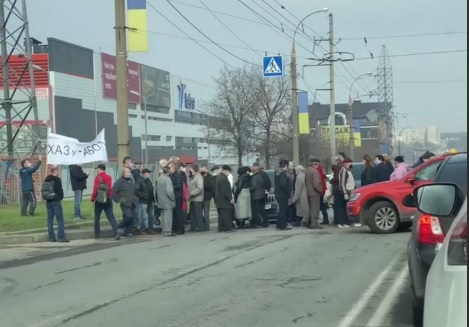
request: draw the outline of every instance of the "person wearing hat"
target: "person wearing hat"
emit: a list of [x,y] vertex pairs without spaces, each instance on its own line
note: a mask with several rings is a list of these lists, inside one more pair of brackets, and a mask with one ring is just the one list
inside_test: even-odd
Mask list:
[[91,199],[94,209],[94,216],[95,222],[94,226],[95,238],[99,240],[101,231],[100,228],[100,220],[102,212],[104,212],[112,228],[116,240],[120,240],[120,235],[117,222],[113,210],[113,205],[112,200],[113,196],[112,189],[112,177],[106,173],[106,166],[103,164],[99,164],[96,169],[97,173],[94,183]]
[[232,220],[234,212],[234,205],[235,203],[230,183],[228,177],[232,170],[230,166],[224,165],[221,170],[221,174],[217,176],[216,180],[215,193],[215,204],[217,208],[218,214],[218,231],[228,233],[234,232],[233,227]]
[[338,174],[338,193],[334,197],[334,204],[337,208],[334,213],[338,215],[337,221],[339,228],[350,228],[350,220],[346,211],[347,203],[349,199],[351,194],[355,188],[355,182],[351,169],[353,162],[350,158],[346,158],[341,162],[341,167]]
[[293,188],[289,179],[286,172],[289,166],[288,160],[281,160],[278,167],[275,172],[275,195],[277,199],[279,206],[279,212],[277,220],[277,229],[285,231],[292,229],[291,225],[288,225],[288,212],[289,202],[291,198]]
[[318,169],[319,167],[320,160],[316,158],[311,158],[310,165],[306,171],[305,180],[309,206],[309,214],[303,218],[302,225],[308,228],[313,229],[324,229],[319,224],[321,204],[320,202],[322,195],[324,191],[321,179],[321,176]]
[[162,173],[159,177],[156,184],[156,189],[158,200],[158,205],[161,210],[161,215],[162,235],[165,237],[175,236],[178,234],[173,231],[173,211],[176,206],[176,198],[172,181],[170,176],[171,172],[171,168],[167,167],[162,168]]
[[139,213],[140,229],[143,234],[153,234],[153,230],[154,214],[155,196],[153,184],[150,178],[152,171],[146,168],[141,171],[141,177],[136,185],[136,193],[138,198],[139,206]]

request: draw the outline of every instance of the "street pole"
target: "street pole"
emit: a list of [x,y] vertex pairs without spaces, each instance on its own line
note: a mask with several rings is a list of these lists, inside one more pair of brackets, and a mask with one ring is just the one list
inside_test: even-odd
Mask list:
[[353,161],[355,158],[355,137],[354,133],[353,114],[353,102],[351,92],[349,98],[349,103],[347,115],[347,120],[349,121],[349,125],[350,131],[349,129],[350,141],[350,157]]
[[293,134],[293,161],[295,165],[300,165],[300,143],[299,120],[298,95],[298,80],[297,65],[296,42],[296,36],[299,29],[303,24],[306,19],[316,14],[329,11],[328,7],[324,9],[310,13],[301,20],[297,26],[294,33],[292,46],[291,53],[291,73],[292,95],[292,112]]
[[146,97],[144,96],[142,96],[143,103],[144,107],[145,115],[145,123],[144,127],[145,131],[145,163],[147,166],[149,162],[148,147],[148,114]]
[[9,67],[9,55],[7,47],[6,32],[5,12],[3,2],[0,5],[0,29],[1,51],[3,71],[3,91],[4,95],[3,97],[2,106],[5,111],[6,130],[7,138],[7,145],[8,159],[13,161],[14,151],[13,142],[12,119],[11,115],[12,103],[10,97]]
[[128,95],[127,76],[128,72],[127,67],[127,53],[126,30],[126,4],[125,0],[115,0],[115,20],[116,42],[116,64],[117,86],[117,126],[118,160],[119,160],[118,165],[122,163],[123,159],[130,154],[129,120],[128,105]]
[[356,159],[355,156],[355,138],[354,131],[353,110],[353,106],[352,91],[354,86],[357,81],[365,77],[373,75],[372,74],[372,72],[368,72],[368,73],[361,75],[354,79],[350,87],[349,92],[349,103],[347,113],[347,119],[349,123],[350,127],[349,133],[350,137],[350,158],[352,159]]
[[296,54],[295,39],[294,39],[291,52],[291,73],[292,95],[292,111],[293,133],[293,161],[295,165],[300,165],[300,156],[299,149],[300,145],[299,138],[299,115],[297,91],[298,90],[297,83],[297,61]]
[[329,30],[330,28],[329,36],[330,68],[330,81],[331,85],[330,100],[330,127],[331,131],[330,140],[330,146],[332,161],[333,163],[336,153],[336,134],[335,113],[336,115],[335,106],[335,52],[334,29],[334,23],[333,16],[332,12],[329,16]]
[[208,163],[210,166],[211,162],[211,137],[210,130],[211,120],[209,115],[206,115],[207,125],[207,134],[208,152]]

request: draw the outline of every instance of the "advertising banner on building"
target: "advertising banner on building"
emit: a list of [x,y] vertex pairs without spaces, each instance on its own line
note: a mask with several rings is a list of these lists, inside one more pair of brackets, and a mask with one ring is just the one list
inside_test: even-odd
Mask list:
[[140,65],[141,84],[142,94],[145,98],[147,105],[152,106],[170,109],[171,107],[171,98],[170,77],[170,73],[168,72],[144,65]]
[[76,139],[53,133],[49,131],[47,138],[47,163],[50,165],[77,165],[96,162],[107,162],[108,160],[105,137],[105,130],[103,129],[96,138],[96,139],[90,142],[82,143]]
[[[103,53],[101,54],[102,64],[103,95],[103,97],[111,99],[117,99],[117,84],[116,61],[116,57],[108,54]],[[129,103],[137,104],[141,103],[140,98],[137,94],[140,94],[140,74],[139,70],[140,66],[139,64],[128,60],[127,67],[128,65],[128,99]]]
[[188,92],[187,85],[180,81],[180,82],[177,86],[178,107],[176,108],[179,110],[188,110],[192,111],[196,110],[196,101],[194,97],[193,98],[190,92]]
[[[336,126],[335,129],[336,140],[338,144],[343,145],[349,145],[350,143],[350,130],[351,126],[347,125],[343,125],[341,126]],[[321,135],[324,141],[325,140],[329,140],[331,135],[331,127],[329,126],[323,126],[321,129]]]

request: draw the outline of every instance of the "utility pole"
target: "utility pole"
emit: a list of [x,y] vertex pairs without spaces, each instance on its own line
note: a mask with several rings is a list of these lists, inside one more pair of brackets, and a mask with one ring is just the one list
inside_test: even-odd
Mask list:
[[347,117],[348,123],[350,130],[349,134],[350,136],[350,152],[349,156],[353,161],[355,158],[355,137],[354,132],[353,113],[353,101],[351,95],[350,95],[349,99],[349,103],[347,113]]
[[331,90],[330,95],[330,127],[331,131],[330,138],[330,146],[332,162],[334,162],[334,158],[336,154],[336,135],[335,112],[335,52],[334,29],[334,24],[333,15],[332,12],[329,16],[329,25],[330,33],[329,31],[330,63],[330,81],[331,87],[330,85]]
[[123,159],[130,154],[129,120],[128,105],[128,88],[127,84],[128,76],[127,60],[126,19],[126,0],[115,0],[115,21],[116,43],[116,62],[117,84],[117,126],[118,164],[120,165]]
[[10,96],[9,68],[9,55],[7,47],[7,37],[5,15],[5,11],[4,4],[0,2],[0,31],[1,51],[3,71],[3,84],[4,98],[2,106],[5,111],[7,142],[8,159],[13,160],[14,153],[12,124],[11,119],[12,102]]
[[299,139],[299,116],[298,101],[297,70],[297,63],[295,42],[293,42],[291,53],[291,73],[292,95],[292,110],[293,132],[293,161],[295,165],[300,165],[300,155],[299,146],[300,148]]

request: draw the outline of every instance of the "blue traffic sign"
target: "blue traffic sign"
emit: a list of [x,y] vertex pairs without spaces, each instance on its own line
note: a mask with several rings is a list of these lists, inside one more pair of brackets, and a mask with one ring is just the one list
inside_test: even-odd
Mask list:
[[284,75],[283,72],[283,57],[281,56],[271,56],[269,57],[264,57],[263,60],[263,76],[266,78],[278,77],[282,77]]

